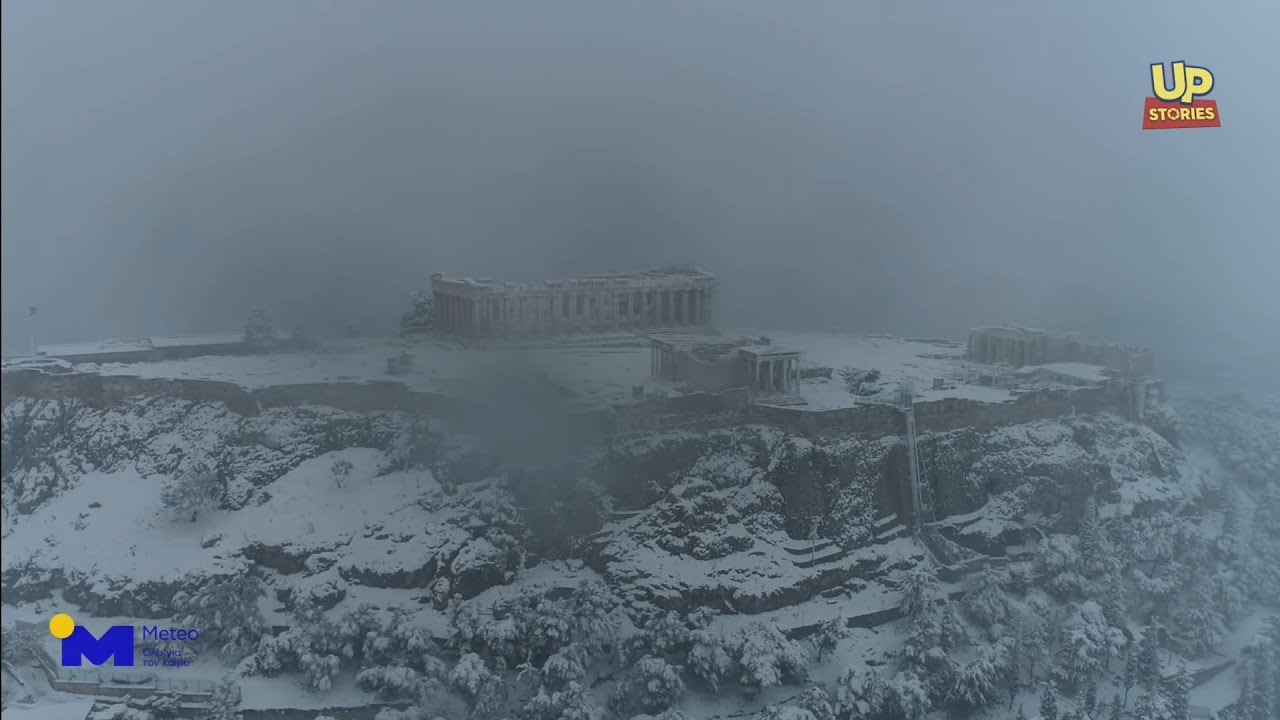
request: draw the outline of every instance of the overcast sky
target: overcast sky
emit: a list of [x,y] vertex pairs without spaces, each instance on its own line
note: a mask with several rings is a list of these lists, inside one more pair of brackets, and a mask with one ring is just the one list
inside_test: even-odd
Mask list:
[[[281,323],[392,322],[432,271],[526,280],[685,262],[707,266],[722,275],[721,319],[741,324],[958,335],[969,325],[1010,321],[1173,348],[1280,335],[1280,139],[1274,28],[1280,26],[1280,4],[1265,1],[1144,3],[1088,2],[514,2],[13,2],[3,4],[3,305],[5,347],[25,350],[26,306],[38,306],[37,331],[45,341],[236,328],[253,305],[267,306]],[[1151,62],[1177,59],[1212,69],[1222,129],[1141,132]]]

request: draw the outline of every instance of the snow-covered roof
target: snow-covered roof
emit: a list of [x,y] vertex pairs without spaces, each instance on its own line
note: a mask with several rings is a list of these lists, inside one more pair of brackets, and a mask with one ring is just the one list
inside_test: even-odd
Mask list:
[[1075,362],[1059,362],[1044,364],[1021,369],[1022,373],[1028,370],[1041,370],[1055,374],[1093,382],[1105,382],[1110,377],[1104,367],[1090,364]]
[[151,337],[150,341],[153,347],[181,347],[238,344],[245,342],[243,330],[235,332],[229,332],[206,334],[189,334]]
[[999,325],[995,326],[984,326],[971,328],[969,333],[978,333],[1032,336],[1041,336],[1046,334],[1045,330],[1033,328],[1029,328],[1013,325]]
[[4,707],[4,720],[84,720],[95,704],[95,698],[86,698],[52,703],[35,705],[14,704]]
[[479,277],[450,277],[441,273],[432,276],[433,283],[461,286],[479,290],[487,290],[527,292],[578,288],[645,287],[658,287],[697,282],[709,283],[715,281],[715,275],[707,270],[690,266],[673,265],[649,270],[623,273],[591,274],[569,279],[522,282],[505,282]]
[[115,353],[144,352],[152,349],[151,339],[143,337],[73,343],[45,344],[39,346],[40,354],[50,357],[69,357]]
[[74,343],[47,344],[38,346],[40,354],[47,357],[62,358],[122,353],[142,353],[158,348],[199,347],[206,346],[239,344],[244,342],[243,332],[223,332],[207,334],[191,334],[113,339]]
[[740,348],[741,353],[759,358],[765,358],[783,356],[797,356],[801,354],[801,351],[770,344],[771,345],[756,345]]

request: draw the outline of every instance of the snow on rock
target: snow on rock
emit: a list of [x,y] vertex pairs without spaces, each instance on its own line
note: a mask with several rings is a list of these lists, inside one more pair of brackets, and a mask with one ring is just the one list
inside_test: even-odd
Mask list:
[[[65,586],[101,611],[147,616],[162,613],[174,591],[211,575],[243,572],[247,563],[288,575],[313,575],[333,568],[339,581],[390,588],[421,588],[450,573],[457,555],[470,548],[456,566],[463,576],[453,590],[469,596],[505,578],[513,563],[509,552],[519,527],[493,537],[507,540],[502,552],[474,524],[477,504],[494,505],[492,487],[472,483],[446,496],[428,468],[384,473],[386,453],[405,419],[379,414],[360,415],[317,408],[284,409],[245,419],[216,406],[147,398],[105,411],[70,403],[18,401],[5,409],[4,582],[6,597],[36,599]],[[160,488],[167,480],[180,479],[198,461],[215,468],[225,492],[217,508],[177,516],[162,506]]]

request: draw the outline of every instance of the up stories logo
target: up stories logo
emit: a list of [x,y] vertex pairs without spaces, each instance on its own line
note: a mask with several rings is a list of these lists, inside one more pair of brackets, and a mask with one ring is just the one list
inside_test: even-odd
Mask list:
[[1170,72],[1166,75],[1164,62],[1150,64],[1151,85],[1153,96],[1146,98],[1143,123],[1143,130],[1178,129],[1210,127],[1221,127],[1220,117],[1216,100],[1202,99],[1214,89],[1214,74],[1206,68],[1187,65],[1183,60],[1170,63]]

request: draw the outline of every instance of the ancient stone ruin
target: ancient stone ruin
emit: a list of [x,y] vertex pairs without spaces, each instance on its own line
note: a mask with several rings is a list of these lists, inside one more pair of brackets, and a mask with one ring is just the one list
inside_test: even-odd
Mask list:
[[710,328],[713,322],[713,301],[716,288],[716,276],[703,270],[682,266],[672,266],[660,269],[635,273],[592,275],[567,280],[520,283],[506,283],[483,278],[451,278],[439,273],[431,276],[435,313],[434,323],[437,331],[468,338],[501,339],[527,339],[612,331],[678,328]]
[[1098,344],[1086,343],[1074,335],[1052,334],[1042,330],[1010,326],[975,327],[969,331],[967,358],[971,362],[982,364],[1005,364],[1015,368],[1054,363],[1082,363],[1110,369],[1132,377],[1145,377],[1154,375],[1154,356],[1151,349],[1124,346],[1116,344]]

